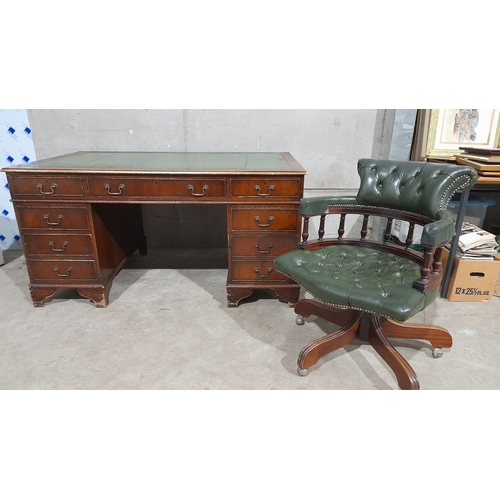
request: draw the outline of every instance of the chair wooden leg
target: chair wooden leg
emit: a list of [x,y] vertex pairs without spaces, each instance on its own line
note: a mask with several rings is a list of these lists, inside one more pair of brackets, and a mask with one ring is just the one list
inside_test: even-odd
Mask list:
[[415,390],[420,388],[419,382],[416,374],[409,364],[402,356],[389,342],[383,332],[379,317],[371,317],[370,326],[368,334],[368,341],[389,366],[393,371],[397,379],[399,387],[406,390],[410,389]]
[[344,325],[352,319],[355,313],[352,309],[344,309],[334,308],[313,300],[307,299],[301,299],[296,305],[294,311],[299,315],[306,318],[312,315],[317,316],[334,324],[339,325]]
[[308,368],[316,364],[321,357],[350,343],[358,331],[359,325],[359,315],[356,315],[349,323],[339,330],[331,334],[325,336],[313,341],[303,348],[299,354],[298,361],[298,373],[306,376]]
[[[414,390],[419,389],[420,385],[416,374],[410,365],[396,349],[389,343],[388,338],[422,339],[428,341],[435,348],[446,348],[452,346],[452,338],[447,330],[439,326],[410,323],[400,323],[381,317],[366,315],[352,310],[335,308],[323,304],[314,300],[304,299],[295,304],[295,312],[302,318],[316,316],[338,325],[345,325],[338,331],[311,342],[302,349],[298,357],[298,373],[306,376],[310,367],[315,365],[322,357],[331,352],[347,345],[357,336],[361,339],[368,341],[394,372],[400,388]],[[362,321],[365,316],[366,320]]]
[[386,318],[381,319],[381,323],[384,334],[387,338],[397,338],[416,339],[427,340],[433,347],[442,348],[448,348],[452,346],[452,338],[449,332],[445,329],[439,326],[423,324],[409,323],[398,323]]

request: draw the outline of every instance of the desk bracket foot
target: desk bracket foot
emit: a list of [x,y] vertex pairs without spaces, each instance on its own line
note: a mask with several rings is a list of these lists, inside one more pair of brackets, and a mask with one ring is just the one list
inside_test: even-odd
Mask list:
[[238,307],[241,300],[252,295],[254,288],[243,288],[231,289],[227,288],[227,307]]
[[109,283],[101,287],[83,288],[78,288],[77,290],[80,295],[91,300],[95,304],[96,308],[104,308],[108,306],[109,300],[109,295],[112,284],[112,280]]
[[57,290],[57,287],[36,287],[30,286],[30,292],[33,303],[35,307],[43,307],[45,299],[49,298],[55,294]]
[[298,287],[288,288],[279,288],[277,287],[273,289],[275,293],[280,300],[280,301],[287,302],[289,307],[294,307],[299,302],[300,292],[300,287],[296,286]]

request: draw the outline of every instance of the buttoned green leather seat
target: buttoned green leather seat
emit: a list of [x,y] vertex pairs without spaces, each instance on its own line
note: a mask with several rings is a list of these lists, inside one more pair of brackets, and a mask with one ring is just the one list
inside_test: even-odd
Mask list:
[[[451,335],[441,327],[422,325],[415,328],[400,324],[427,307],[438,296],[442,273],[441,257],[443,246],[455,235],[455,220],[445,208],[455,192],[473,187],[478,173],[471,167],[437,163],[362,159],[358,162],[360,185],[357,196],[331,196],[304,198],[300,205],[300,212],[303,217],[303,239],[298,249],[275,258],[275,269],[296,281],[316,300],[303,299],[294,307],[299,315],[298,322],[303,324],[303,317],[317,315],[343,327],[330,338],[319,339],[305,347],[299,355],[298,370],[302,375],[325,354],[348,343],[356,336],[371,343],[395,372],[400,388],[419,388],[418,380],[412,369],[385,337],[424,338],[435,347],[434,354],[439,355],[442,347],[451,347]],[[408,236],[404,242],[396,241],[392,235],[393,224],[400,220],[407,221],[409,226]],[[337,216],[339,230],[333,237],[325,234],[327,217]],[[345,235],[347,217],[355,217],[360,230],[358,235],[356,225]],[[317,220],[318,238],[309,241],[309,231],[313,220]],[[419,227],[422,231],[418,245],[414,245],[413,236]],[[378,233],[372,230],[374,219],[381,223]]]
[[398,321],[404,321],[422,309],[435,298],[437,289],[431,294],[424,294],[411,287],[412,283],[420,278],[420,266],[408,259],[382,251],[370,248],[339,245],[307,252],[301,251],[292,252],[276,259],[275,268],[301,284],[303,288],[316,298],[326,304],[380,314]]

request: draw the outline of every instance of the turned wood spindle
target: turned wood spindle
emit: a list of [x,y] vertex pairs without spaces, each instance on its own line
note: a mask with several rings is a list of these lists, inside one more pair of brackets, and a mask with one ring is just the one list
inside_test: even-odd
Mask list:
[[432,262],[434,253],[433,248],[426,247],[424,250],[424,260],[423,264],[421,268],[421,282],[425,283],[426,282],[428,281],[428,277],[431,270]]
[[411,222],[409,226],[408,234],[406,240],[405,244],[405,248],[407,249],[411,247],[413,243],[414,231],[415,224]]
[[392,232],[392,228],[393,218],[388,218],[387,220],[385,233],[384,236],[384,243],[387,243],[390,239]]
[[363,214],[363,220],[361,232],[361,240],[365,240],[368,230],[368,225],[369,215],[365,214],[364,216]]
[[323,239],[323,238],[325,231],[325,222],[326,214],[322,214],[320,217],[320,224],[318,232],[318,238],[321,242]]
[[304,216],[303,221],[302,244],[307,244],[307,242],[309,235],[309,216]]
[[443,247],[439,247],[435,250],[434,255],[434,257],[432,265],[432,269],[431,273],[434,274],[439,274],[441,271],[442,263],[442,259]]
[[345,225],[346,213],[341,213],[340,215],[340,219],[338,231],[338,238],[340,239],[342,238],[345,231]]

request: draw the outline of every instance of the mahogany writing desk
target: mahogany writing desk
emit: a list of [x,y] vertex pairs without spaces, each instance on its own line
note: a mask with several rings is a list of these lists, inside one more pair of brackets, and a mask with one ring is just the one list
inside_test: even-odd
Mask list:
[[298,301],[300,286],[274,270],[273,262],[275,257],[296,247],[300,236],[301,220],[298,209],[303,193],[305,171],[289,153],[174,153],[152,152],[78,152],[38,161],[22,166],[3,168],[6,174],[19,227],[30,280],[30,293],[35,306],[40,306],[60,288],[74,288],[83,296],[92,300],[97,307],[107,307],[112,280],[137,248],[143,255],[147,252],[142,220],[141,204],[227,204],[228,260],[227,295],[229,306],[235,306],[256,289],[272,290],[291,305]]

